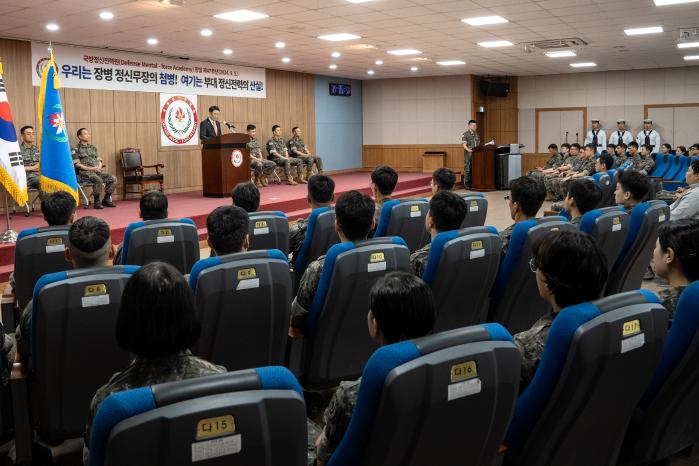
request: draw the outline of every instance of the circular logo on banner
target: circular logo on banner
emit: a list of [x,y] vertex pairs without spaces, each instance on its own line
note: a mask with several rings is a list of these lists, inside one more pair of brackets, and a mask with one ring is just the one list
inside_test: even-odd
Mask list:
[[37,74],[37,75],[41,80],[43,72],[48,63],[50,59],[49,57],[46,57],[39,59],[36,64],[35,70]]
[[193,138],[197,130],[198,118],[194,104],[187,98],[183,96],[174,96],[167,100],[161,109],[161,125],[163,132],[168,139],[176,144],[186,144]]
[[239,150],[234,150],[231,154],[231,162],[233,166],[237,168],[241,166],[243,161],[243,155],[241,151]]

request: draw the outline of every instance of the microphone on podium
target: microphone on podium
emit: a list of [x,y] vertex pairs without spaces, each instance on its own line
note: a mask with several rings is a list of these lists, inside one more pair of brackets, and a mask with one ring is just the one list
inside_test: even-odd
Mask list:
[[225,121],[223,123],[229,130],[237,128],[232,124]]

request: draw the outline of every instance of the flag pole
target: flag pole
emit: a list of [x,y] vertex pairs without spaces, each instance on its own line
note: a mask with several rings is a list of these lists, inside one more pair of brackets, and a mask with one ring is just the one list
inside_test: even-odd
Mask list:
[[17,233],[11,229],[9,209],[10,209],[8,197],[6,189],[3,189],[4,197],[4,203],[6,218],[6,230],[0,234],[0,243],[15,243],[17,239]]

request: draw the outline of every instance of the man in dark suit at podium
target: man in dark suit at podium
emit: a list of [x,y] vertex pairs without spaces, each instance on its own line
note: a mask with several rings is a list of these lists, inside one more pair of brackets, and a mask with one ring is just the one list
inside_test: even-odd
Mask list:
[[220,111],[219,107],[215,106],[211,106],[209,109],[209,117],[200,123],[200,129],[199,133],[200,137],[200,141],[204,141],[221,135],[221,124],[219,121],[220,115]]

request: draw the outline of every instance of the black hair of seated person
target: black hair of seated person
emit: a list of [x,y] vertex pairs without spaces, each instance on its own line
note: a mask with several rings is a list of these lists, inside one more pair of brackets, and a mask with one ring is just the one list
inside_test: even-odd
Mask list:
[[44,218],[49,226],[59,226],[68,225],[76,209],[76,201],[72,195],[65,191],[57,191],[52,193],[41,193],[41,210]]
[[251,131],[256,129],[256,125],[252,124],[248,124],[246,128],[246,131]]
[[166,195],[162,192],[158,190],[152,190],[143,194],[140,200],[140,216],[144,221],[166,219],[168,216],[168,200]]
[[432,332],[435,322],[435,306],[431,289],[422,279],[410,273],[404,272],[391,272],[378,279],[370,291],[369,299],[371,312],[386,342],[390,344],[405,340],[422,337]]
[[690,167],[695,175],[698,175],[699,173],[699,160],[694,160],[690,165]]
[[596,208],[600,203],[602,196],[602,191],[593,180],[587,179],[576,179],[569,184],[568,190],[568,194],[574,201],[579,211],[584,214]]
[[510,181],[510,198],[512,202],[517,202],[526,217],[535,217],[542,205],[546,197],[546,188],[542,181],[530,176],[523,176]]
[[574,143],[570,145],[571,148],[575,147],[576,148],[580,151],[582,147],[581,146],[579,143]]
[[631,141],[627,146],[628,148],[633,147],[635,147],[637,149],[639,148],[639,144],[637,142],[633,141]]
[[628,147],[625,143],[622,142],[618,143],[616,147],[621,147],[625,152]]
[[569,143],[563,143],[561,146],[561,148],[566,148],[570,149],[571,148],[571,144]]
[[608,277],[607,262],[606,257],[594,238],[587,234],[576,231],[550,232],[538,242],[533,245],[533,259],[534,263],[544,276],[549,289],[554,296],[555,301],[561,309],[570,306],[595,300],[601,297]]
[[452,191],[456,182],[456,176],[452,170],[448,168],[444,167],[440,167],[433,172],[432,177],[433,184],[437,186],[440,191]]
[[374,169],[371,175],[371,180],[377,187],[379,192],[383,195],[390,195],[394,190],[398,181],[398,174],[392,167],[385,165],[379,166]]
[[249,217],[247,212],[239,206],[220,206],[212,211],[207,218],[206,222],[208,237],[212,247],[217,255],[222,255],[240,252],[244,246],[245,239],[248,234],[249,222]]
[[467,203],[462,197],[450,191],[439,191],[430,199],[429,206],[429,215],[432,219],[434,223],[435,229],[439,232],[454,230],[458,230],[461,226],[467,213]]
[[614,160],[613,156],[609,153],[601,153],[599,159],[600,161],[605,167],[608,170],[612,169],[612,168],[614,164]]
[[[103,220],[99,218],[90,216],[86,216],[75,221],[71,226],[68,233],[70,255],[75,267],[80,268],[85,268],[104,265],[105,261],[109,258],[110,249],[107,245],[111,246],[111,241],[109,225]],[[103,250],[99,256],[92,254],[99,250]]]
[[558,150],[558,146],[556,144],[552,143],[548,145],[548,150],[549,150],[553,149],[557,151]]
[[240,207],[249,213],[255,212],[258,210],[260,202],[260,192],[256,185],[250,182],[243,182],[237,184],[233,189],[231,195],[233,205]]
[[691,282],[699,280],[699,220],[693,219],[681,219],[662,223],[659,228],[658,237],[661,249],[666,252],[671,247],[675,253],[675,256],[681,266],[683,271],[689,282]]
[[644,202],[650,191],[651,186],[647,175],[641,173],[633,170],[623,170],[618,176],[617,183],[620,185],[623,192],[629,192],[634,200],[638,202]]
[[142,267],[132,275],[125,286],[116,323],[116,338],[120,347],[133,355],[146,358],[159,358],[174,355],[191,348],[199,338],[201,331],[200,323],[197,318],[196,306],[193,294],[182,274],[171,265],[161,262],[153,262]]
[[335,183],[333,179],[326,175],[320,174],[309,177],[307,186],[308,194],[311,200],[317,203],[330,203],[333,199],[335,188]]
[[375,211],[375,203],[369,196],[358,191],[354,190],[345,193],[339,197],[335,205],[336,222],[349,241],[360,241],[366,239],[372,227]]

